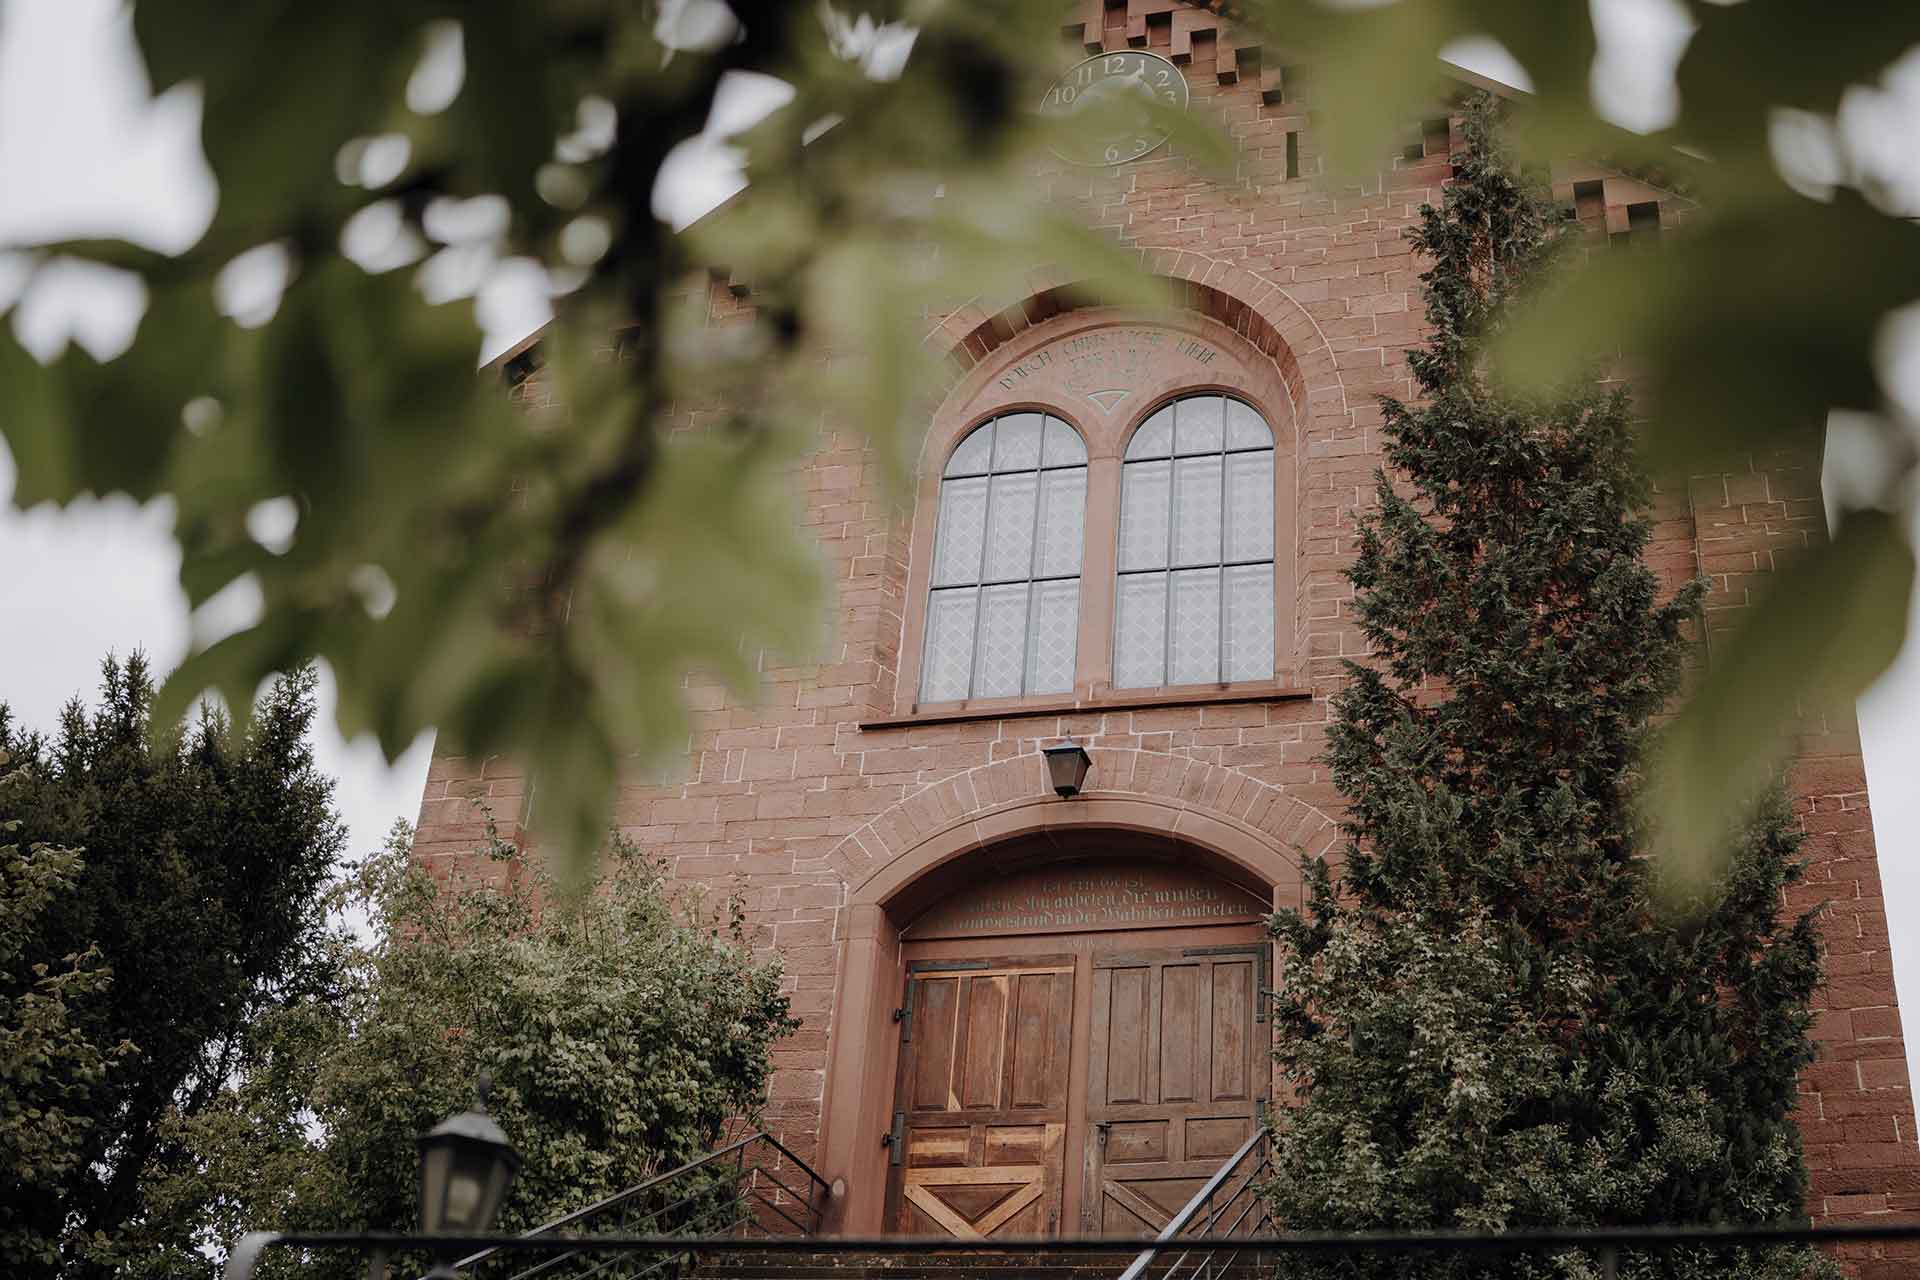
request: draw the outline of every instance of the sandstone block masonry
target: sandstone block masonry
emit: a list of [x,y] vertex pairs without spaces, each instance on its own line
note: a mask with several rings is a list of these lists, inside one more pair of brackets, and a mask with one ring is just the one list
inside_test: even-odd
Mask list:
[[[1448,132],[1432,126],[1363,188],[1335,189],[1320,177],[1316,123],[1272,68],[1242,76],[1250,61],[1212,14],[1151,4],[1100,8],[1079,33],[1090,47],[1140,41],[1182,64],[1197,110],[1222,118],[1241,147],[1235,178],[1211,183],[1167,150],[1110,170],[1060,170],[1042,178],[1181,289],[1185,303],[1271,361],[1290,397],[1297,480],[1290,597],[1278,601],[1279,626],[1292,628],[1294,668],[1260,696],[1180,705],[1101,705],[1083,688],[1078,705],[1018,709],[999,718],[948,720],[913,715],[911,688],[898,688],[907,621],[926,604],[909,590],[915,521],[891,510],[873,483],[878,471],[854,434],[828,429],[793,480],[805,497],[805,524],[834,570],[833,648],[818,664],[769,668],[759,702],[734,701],[714,687],[688,687],[695,720],[682,777],[669,783],[634,778],[623,787],[614,820],[625,834],[670,863],[679,878],[743,896],[757,948],[780,956],[802,1029],[778,1048],[767,1124],[804,1158],[819,1151],[832,1039],[867,1034],[837,1022],[855,889],[941,832],[986,844],[1045,789],[1038,749],[1067,735],[1089,745],[1095,764],[1085,804],[1238,833],[1300,857],[1332,848],[1341,801],[1319,759],[1343,659],[1364,654],[1344,574],[1380,456],[1378,394],[1412,395],[1405,352],[1422,340],[1417,262],[1403,238],[1423,202],[1438,201],[1447,172]],[[1850,718],[1808,725],[1791,778],[1813,868],[1787,907],[1822,904],[1828,978],[1817,1029],[1821,1057],[1803,1076],[1798,1111],[1813,1179],[1810,1211],[1822,1222],[1920,1212],[1920,1163],[1859,739]],[[1815,461],[1772,457],[1748,459],[1664,491],[1649,560],[1667,584],[1706,574],[1708,640],[1736,628],[1750,600],[1784,560],[1825,536]],[[428,862],[469,855],[488,809],[512,837],[524,802],[524,776],[512,761],[436,755],[422,802],[415,855]],[[971,300],[930,322],[931,341],[952,354],[957,375],[987,363],[1029,329],[1060,322],[1064,282],[1037,272],[1030,297]],[[1591,168],[1563,175],[1563,195],[1597,231],[1651,231],[1685,217],[1677,200]],[[716,282],[707,298],[713,324],[738,322],[752,298]],[[532,407],[547,395],[537,374],[513,392]]]

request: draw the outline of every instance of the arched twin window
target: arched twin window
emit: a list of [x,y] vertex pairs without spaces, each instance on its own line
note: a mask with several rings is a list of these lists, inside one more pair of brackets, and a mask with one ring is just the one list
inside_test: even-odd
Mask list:
[[[1133,433],[1120,468],[1117,575],[1112,596],[1113,686],[1122,689],[1266,679],[1274,674],[1274,443],[1269,425],[1248,404],[1230,397],[1202,393],[1160,407]],[[1077,432],[1058,418],[1026,411],[991,418],[962,439],[942,473],[919,699],[925,702],[1072,692],[1074,684],[1088,493],[1087,451]]]

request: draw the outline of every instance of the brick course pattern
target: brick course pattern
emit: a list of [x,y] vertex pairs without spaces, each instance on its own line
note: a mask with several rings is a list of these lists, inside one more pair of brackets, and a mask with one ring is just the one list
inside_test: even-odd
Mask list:
[[[1242,829],[1302,857],[1333,848],[1340,801],[1319,758],[1343,659],[1365,656],[1344,576],[1380,455],[1378,394],[1412,395],[1405,352],[1422,340],[1417,262],[1402,236],[1448,176],[1448,136],[1431,128],[1363,189],[1332,190],[1321,178],[1314,123],[1280,67],[1266,66],[1209,12],[1163,1],[1080,5],[1068,38],[1089,48],[1151,47],[1182,64],[1196,109],[1224,118],[1242,151],[1235,181],[1210,183],[1166,150],[1127,166],[1049,174],[1057,198],[1072,202],[1181,289],[1180,303],[1220,321],[1273,361],[1293,398],[1298,472],[1294,600],[1280,601],[1279,622],[1295,627],[1296,696],[1202,705],[1086,710],[861,729],[912,702],[896,685],[909,600],[910,523],[879,495],[876,467],[852,432],[827,430],[794,479],[806,496],[805,524],[833,568],[838,594],[830,661],[768,670],[762,700],[736,703],[715,687],[689,686],[695,726],[679,781],[631,779],[621,790],[614,823],[689,881],[742,895],[757,948],[780,955],[801,1029],[777,1050],[768,1127],[806,1159],[819,1136],[849,889],[930,832],[960,830],[985,845],[1007,814],[1046,794],[1038,749],[1069,734],[1088,745],[1095,761],[1088,798],[1147,797],[1174,818]],[[1827,975],[1817,1031],[1821,1058],[1803,1077],[1799,1107],[1819,1222],[1920,1212],[1920,1161],[1858,733],[1849,716],[1807,726],[1790,779],[1813,866],[1787,907],[1823,904]],[[1737,627],[1746,604],[1784,558],[1825,536],[1815,463],[1769,457],[1665,488],[1649,560],[1670,587],[1699,572],[1711,579],[1704,648]],[[509,761],[436,755],[422,802],[415,855],[430,864],[474,849],[489,810],[512,838],[524,800],[524,773]],[[1058,280],[1036,270],[1027,298],[976,299],[930,321],[928,341],[951,353],[956,378],[1062,308]],[[1681,203],[1619,176],[1583,169],[1558,184],[1596,236],[1643,230],[1685,219]],[[750,291],[716,280],[708,298],[714,324],[736,322],[752,304]],[[533,409],[545,406],[537,374],[514,392]],[[1287,177],[1288,133],[1302,175]],[[1863,1276],[1896,1264],[1858,1259]]]

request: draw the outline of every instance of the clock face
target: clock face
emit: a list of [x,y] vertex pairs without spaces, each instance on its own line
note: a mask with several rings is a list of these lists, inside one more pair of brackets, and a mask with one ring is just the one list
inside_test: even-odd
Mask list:
[[1151,104],[1183,111],[1189,103],[1188,85],[1176,65],[1159,55],[1134,50],[1091,56],[1068,71],[1049,89],[1040,107],[1043,115],[1068,118],[1085,117],[1076,134],[1055,147],[1056,154],[1070,163],[1093,166],[1116,165],[1143,157],[1166,141],[1167,133],[1152,116]]

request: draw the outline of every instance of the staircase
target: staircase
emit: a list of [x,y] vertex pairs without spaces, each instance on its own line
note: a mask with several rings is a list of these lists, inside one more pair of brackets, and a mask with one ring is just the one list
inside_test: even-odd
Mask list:
[[1129,1252],[1087,1253],[1041,1250],[1021,1250],[989,1253],[969,1252],[906,1254],[878,1252],[848,1253],[835,1251],[801,1254],[742,1254],[715,1257],[700,1264],[692,1273],[702,1280],[1016,1280],[1113,1280],[1128,1268],[1137,1255]]
[[[818,1233],[828,1190],[826,1181],[769,1134],[758,1133],[588,1207],[525,1234],[579,1238],[579,1247],[537,1257],[511,1248],[489,1249],[458,1261],[457,1270],[470,1280],[1258,1280],[1268,1269],[1264,1256],[1239,1249],[1240,1242],[1274,1232],[1261,1189],[1269,1173],[1267,1129],[1261,1127],[1238,1148],[1158,1234],[1154,1246],[1138,1252],[1053,1248],[1024,1241],[1007,1249],[891,1250],[884,1248],[842,1249]],[[592,1247],[593,1236],[685,1237],[689,1247],[634,1252]],[[717,1242],[780,1237],[787,1248],[741,1249]]]

